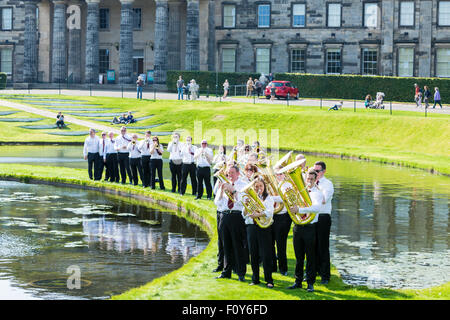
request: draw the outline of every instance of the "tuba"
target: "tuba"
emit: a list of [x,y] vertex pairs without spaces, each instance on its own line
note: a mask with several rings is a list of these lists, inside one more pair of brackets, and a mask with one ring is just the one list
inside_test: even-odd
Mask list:
[[[254,184],[255,184],[257,180],[254,180],[247,185],[240,191],[244,194],[242,198],[242,202],[245,208],[244,213],[244,217],[255,212],[261,212],[265,210],[265,206],[257,194],[254,188]],[[254,220],[257,225],[262,228],[268,228],[273,222],[273,218],[268,218],[264,216],[259,217],[254,219]],[[246,202],[247,198],[249,200],[247,204]]]
[[[278,186],[279,194],[283,201],[292,220],[299,225],[305,225],[311,222],[315,217],[317,213],[299,214],[295,214],[290,211],[290,208],[294,206],[307,207],[311,206],[312,202],[305,184],[302,173],[301,166],[306,160],[302,159],[292,163],[279,170],[278,173],[285,174],[286,178]],[[288,187],[283,193],[283,187],[286,183],[290,183],[291,187]]]
[[[273,169],[270,164],[270,159],[266,158],[266,160],[263,165],[261,163],[257,163],[257,165],[261,173],[262,177],[263,178],[268,191],[269,195],[273,196],[277,196],[279,195],[278,188],[278,182],[275,176]],[[284,207],[284,203],[275,203],[274,208],[274,214],[277,214],[281,212]]]
[[[231,184],[230,180],[227,177],[225,171],[226,173],[226,163],[224,163],[220,170],[213,175],[217,178],[223,183]],[[229,191],[225,190],[225,193],[230,200],[234,202],[235,200],[233,196]]]

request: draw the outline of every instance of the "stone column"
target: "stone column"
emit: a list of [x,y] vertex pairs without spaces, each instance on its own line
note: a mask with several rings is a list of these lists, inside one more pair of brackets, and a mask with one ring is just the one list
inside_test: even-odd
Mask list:
[[54,0],[53,19],[52,42],[52,82],[55,83],[63,82],[66,80],[67,72],[67,56],[66,33],[66,4],[64,0]]
[[154,80],[155,84],[165,84],[166,80],[167,65],[168,55],[168,20],[169,22],[168,13],[168,0],[156,0],[155,25],[154,58]]
[[119,63],[119,84],[129,84],[134,82],[132,77],[133,75],[133,9],[132,5],[135,0],[120,0],[121,4],[121,13],[120,36]]
[[81,13],[80,2],[76,0],[72,0],[67,9],[68,18],[67,19],[67,24],[69,40],[68,57],[68,73],[69,81],[73,83],[80,83],[81,81],[81,17]]
[[86,34],[85,61],[85,83],[98,83],[99,65],[99,4],[100,0],[86,0],[87,4],[87,11]]
[[431,0],[421,0],[420,3],[419,32],[418,60],[418,77],[431,77],[431,58],[432,36],[432,18],[433,6]]
[[199,0],[187,0],[186,34],[186,45],[185,70],[199,70],[200,65],[199,52]]
[[171,70],[181,70],[181,25],[180,21],[181,17],[182,3],[180,2],[169,2],[169,25],[168,48],[168,65]]
[[215,54],[216,50],[215,29],[215,1],[213,0],[209,0],[208,7],[208,53],[207,57],[208,69],[210,71],[215,71]]
[[38,0],[32,0],[25,2],[25,19],[24,42],[24,53],[23,76],[23,81],[27,83],[32,83],[37,82],[38,58],[37,25],[36,18],[36,14],[37,4]]
[[381,43],[380,62],[381,66],[380,71],[382,76],[390,76],[394,75],[394,69],[393,65],[394,57],[393,49],[394,31],[394,0],[383,0],[382,3],[382,33],[381,31],[382,38]]

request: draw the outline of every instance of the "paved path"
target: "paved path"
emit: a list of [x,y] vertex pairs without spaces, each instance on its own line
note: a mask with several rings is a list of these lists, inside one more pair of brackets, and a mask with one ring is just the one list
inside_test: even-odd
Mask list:
[[[264,98],[258,99],[259,98],[230,97],[223,100],[212,95],[207,99],[205,95],[201,95],[200,101],[220,101],[243,102],[250,103],[254,102],[264,104],[276,104],[287,105],[287,100],[279,100],[271,101]],[[27,94],[30,92],[31,95],[44,94],[59,94],[59,89],[34,89],[32,90],[4,90],[0,91],[0,95],[5,94]],[[425,113],[425,107],[417,108],[415,103],[392,103],[392,111],[412,111]],[[320,106],[321,102],[320,99],[314,99],[306,98],[297,100],[289,100],[289,106]],[[122,97],[122,90],[113,91],[93,90],[91,96],[118,97]],[[61,89],[61,95],[82,96],[90,96],[92,91],[86,90]],[[356,106],[357,109],[365,109],[364,102],[356,101],[355,105],[353,100],[344,100],[343,108],[348,109],[352,109]],[[177,93],[156,92],[156,99],[171,100],[177,100]],[[437,107],[436,109],[429,108],[426,113],[450,114],[450,106],[444,106],[444,108]],[[154,99],[155,95],[152,90],[144,87],[143,99]],[[327,109],[335,104],[337,99],[332,100],[322,100],[322,108]],[[123,97],[128,98],[136,98],[136,91],[123,91]],[[385,99],[386,112],[389,112],[390,105],[389,101]]]

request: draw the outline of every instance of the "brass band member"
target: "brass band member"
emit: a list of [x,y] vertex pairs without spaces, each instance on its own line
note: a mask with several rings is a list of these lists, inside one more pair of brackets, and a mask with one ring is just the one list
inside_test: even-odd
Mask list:
[[111,131],[108,133],[109,139],[106,140],[105,156],[106,164],[106,171],[105,180],[109,180],[111,182],[115,182],[119,183],[120,178],[119,174],[118,161],[118,156],[117,152],[114,148],[115,141],[114,136],[114,132]]
[[[214,168],[213,174],[217,173],[220,169],[227,161],[226,152],[226,148],[223,146],[225,145],[220,145],[217,153],[214,157],[213,160]],[[213,179],[213,184],[216,185],[217,179],[215,176]]]
[[155,190],[155,186],[156,170],[158,173],[158,177],[160,188],[161,190],[165,190],[164,182],[163,177],[163,162],[162,158],[163,150],[163,146],[160,144],[159,139],[156,135],[152,139],[152,145],[151,143],[150,148],[151,160],[150,158],[152,172],[151,173],[151,188]]
[[175,193],[178,185],[178,194],[181,189],[181,176],[182,160],[181,151],[180,134],[176,132],[172,136],[172,140],[173,141],[169,142],[167,150],[170,154],[169,159],[169,163],[172,179],[172,192]]
[[248,182],[252,181],[255,176],[255,175],[258,171],[258,169],[255,164],[247,163],[244,169],[245,177],[247,178],[245,182],[249,183]]
[[[301,288],[303,279],[303,271],[305,256],[306,254],[306,270],[307,292],[313,292],[316,275],[315,265],[316,253],[316,225],[318,218],[317,214],[311,223],[303,225],[295,225],[293,229],[293,242],[296,260],[295,277],[295,283],[287,289]],[[312,203],[310,207],[301,208],[297,206],[291,207],[291,212],[296,213],[320,212],[322,207],[323,195],[321,191],[316,187],[317,173],[312,167],[307,173],[306,186],[308,189]]]
[[224,268],[221,274],[218,278],[231,278],[232,269],[236,272],[240,281],[245,281],[246,265],[247,261],[246,252],[244,245],[246,241],[244,220],[242,216],[243,207],[242,200],[242,195],[239,191],[247,185],[239,179],[240,177],[239,168],[237,166],[233,166],[228,169],[227,176],[231,183],[223,184],[222,188],[224,192],[226,191],[233,196],[234,201],[230,200],[226,195],[221,195],[227,202],[227,209],[223,217],[221,236],[222,235],[224,251]]
[[249,285],[256,285],[260,283],[259,276],[259,265],[261,260],[263,264],[264,274],[264,279],[268,288],[273,288],[272,269],[273,269],[272,260],[272,252],[271,248],[272,242],[271,226],[267,228],[261,228],[255,223],[253,219],[264,215],[269,218],[273,217],[274,203],[273,198],[268,193],[263,179],[257,177],[254,187],[258,196],[263,202],[265,209],[263,212],[254,212],[245,217],[245,221],[247,233],[247,238],[250,255],[251,265],[253,274],[252,275],[252,281]]
[[196,161],[197,165],[197,186],[198,186],[196,199],[201,199],[203,195],[203,184],[204,182],[207,194],[207,199],[211,200],[212,195],[211,176],[211,165],[213,158],[213,153],[212,149],[208,148],[207,140],[202,140],[201,147],[196,150],[194,157]]
[[[99,157],[100,159],[99,153],[100,139],[96,135],[96,130],[91,128],[89,132],[89,136],[85,139],[83,151],[84,160],[88,160],[88,173],[90,179],[100,180],[98,172],[99,170]],[[95,171],[92,174],[92,168]]]
[[197,147],[192,144],[192,137],[188,136],[185,143],[182,148],[182,169],[181,190],[179,194],[184,195],[186,190],[187,184],[187,179],[189,174],[190,178],[192,190],[192,195],[196,195],[197,191],[197,187],[196,168],[194,161],[194,157]]
[[127,149],[128,147],[130,162],[130,167],[132,174],[132,178],[134,185],[138,185],[138,173],[139,171],[139,176],[143,184],[144,184],[142,168],[141,156],[141,152],[138,147],[138,138],[137,134],[133,134],[132,136],[132,140],[128,145]]
[[121,135],[118,136],[115,141],[115,149],[118,153],[118,161],[119,163],[121,180],[122,184],[125,184],[127,175],[128,174],[130,185],[132,182],[132,176],[129,163],[129,152],[127,148],[129,142],[131,142],[131,137],[127,133],[127,128],[123,126],[121,129]]
[[145,134],[145,139],[141,141],[139,145],[139,149],[141,152],[142,169],[143,173],[143,177],[142,181],[143,183],[143,187],[150,187],[151,185],[151,163],[150,161],[151,157],[150,150],[151,146],[153,143],[151,133],[152,132],[148,130]]

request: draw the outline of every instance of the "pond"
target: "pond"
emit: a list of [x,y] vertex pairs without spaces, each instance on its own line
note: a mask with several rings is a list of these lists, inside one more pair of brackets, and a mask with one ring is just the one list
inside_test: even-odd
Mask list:
[[[421,170],[398,167],[371,162],[320,157],[327,165],[327,177],[334,183],[335,191],[333,199],[331,238],[330,246],[332,263],[336,266],[343,280],[348,284],[361,285],[377,288],[422,288],[435,286],[450,281],[450,225],[449,210],[450,178],[431,174]],[[76,146],[50,146],[46,147],[12,146],[0,146],[0,162],[22,163],[30,161],[36,164],[87,168],[86,162],[81,159],[82,147]],[[164,163],[164,178],[171,179],[168,163]],[[307,164],[311,165],[320,158],[307,154]]]
[[[197,226],[165,210],[149,207],[140,201],[121,198],[98,192],[71,188],[0,181],[0,299],[105,299],[111,296],[142,285],[179,268],[201,252],[209,243],[208,235]],[[77,274],[81,285],[77,287]]]

